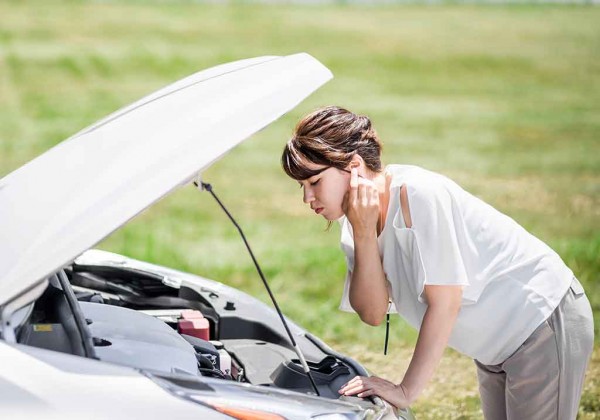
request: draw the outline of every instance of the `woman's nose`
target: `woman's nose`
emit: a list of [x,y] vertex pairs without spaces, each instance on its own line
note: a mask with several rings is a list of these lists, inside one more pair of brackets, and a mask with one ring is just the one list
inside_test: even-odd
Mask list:
[[303,202],[306,204],[310,204],[313,200],[314,202],[314,196],[310,188],[304,188],[303,197]]

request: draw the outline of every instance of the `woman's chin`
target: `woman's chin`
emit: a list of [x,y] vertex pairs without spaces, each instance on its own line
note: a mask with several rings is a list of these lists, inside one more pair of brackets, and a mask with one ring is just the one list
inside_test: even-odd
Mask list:
[[336,221],[341,218],[345,214],[341,211],[340,210],[339,214],[331,214],[329,213],[325,214],[323,213],[321,214],[326,220],[331,222]]

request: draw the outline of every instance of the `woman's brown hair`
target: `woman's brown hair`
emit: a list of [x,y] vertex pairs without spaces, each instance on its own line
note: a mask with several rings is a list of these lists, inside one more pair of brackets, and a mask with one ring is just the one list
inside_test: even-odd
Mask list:
[[335,106],[330,106],[317,109],[299,121],[292,137],[287,143],[283,151],[281,161],[283,168],[287,175],[296,180],[305,180],[317,174],[321,171],[307,169],[307,163],[312,163],[340,169],[345,169],[355,154],[360,155],[368,169],[374,172],[381,172],[381,155],[382,145],[368,117],[355,114],[343,108]]

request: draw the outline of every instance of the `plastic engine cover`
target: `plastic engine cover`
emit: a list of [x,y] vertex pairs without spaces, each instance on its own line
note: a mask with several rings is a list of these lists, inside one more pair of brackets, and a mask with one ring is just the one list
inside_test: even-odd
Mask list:
[[96,342],[95,348],[98,356],[101,360],[127,366],[166,372],[183,372],[198,375],[197,361],[193,347],[175,331],[162,321],[148,315],[129,309],[96,303],[79,302],[85,317],[92,323],[88,325]]

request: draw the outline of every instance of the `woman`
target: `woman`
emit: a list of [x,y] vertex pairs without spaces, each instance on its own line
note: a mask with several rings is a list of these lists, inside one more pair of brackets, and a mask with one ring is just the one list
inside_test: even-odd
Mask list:
[[511,219],[467,192],[448,178],[415,166],[391,165],[383,168],[380,160],[381,144],[368,118],[334,106],[316,110],[299,122],[282,155],[282,167],[303,189],[305,203],[330,222],[340,220],[342,228],[341,245],[346,255],[348,270],[340,309],[357,312],[363,322],[372,325],[380,325],[391,305],[420,333],[413,356],[401,384],[395,384],[379,377],[355,377],[339,390],[340,394],[364,396],[377,395],[399,408],[407,407],[418,397],[431,377],[447,345],[475,359],[483,410],[486,419],[575,419],[585,372],[593,347],[593,322],[590,304],[579,282],[557,254]]

